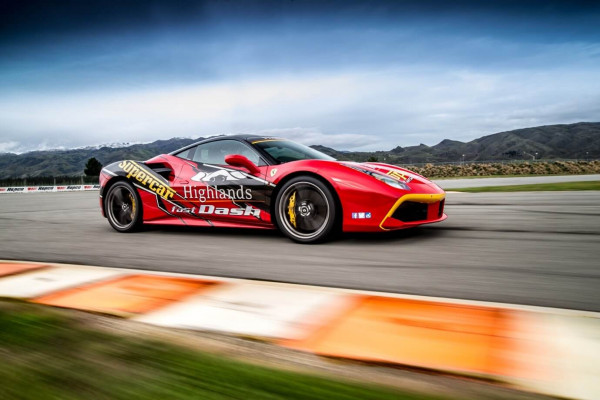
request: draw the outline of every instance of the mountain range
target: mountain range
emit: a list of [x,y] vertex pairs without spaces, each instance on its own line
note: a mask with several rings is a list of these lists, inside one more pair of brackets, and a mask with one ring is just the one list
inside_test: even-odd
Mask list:
[[[541,159],[600,159],[600,122],[579,122],[581,123],[532,127],[487,135],[469,142],[463,142],[447,139],[433,146],[423,145],[404,147],[399,146],[387,151],[361,152],[341,151],[316,144],[312,147],[341,160],[365,161],[376,160],[396,164],[407,165],[423,163],[470,161],[487,161]],[[5,153],[0,155],[0,179],[51,176],[82,175],[85,164],[89,158],[94,157],[104,165],[123,159],[145,160],[161,153],[167,153],[204,138],[200,137],[195,139],[174,138],[145,144],[136,144],[124,147],[105,146],[81,148],[66,150],[35,151],[21,154]]]

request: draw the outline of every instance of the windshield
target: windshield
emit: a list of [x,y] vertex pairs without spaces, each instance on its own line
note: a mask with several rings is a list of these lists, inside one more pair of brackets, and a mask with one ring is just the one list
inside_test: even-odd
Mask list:
[[259,140],[252,143],[255,146],[263,150],[279,163],[284,163],[293,161],[313,159],[334,161],[334,158],[309,147],[292,141],[277,139],[276,140],[268,139],[266,140]]

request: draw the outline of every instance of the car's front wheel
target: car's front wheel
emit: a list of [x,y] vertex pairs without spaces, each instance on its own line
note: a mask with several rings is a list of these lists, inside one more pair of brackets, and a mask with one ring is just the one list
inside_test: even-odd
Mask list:
[[277,225],[281,231],[294,241],[301,243],[313,243],[323,241],[330,237],[334,232],[336,228],[337,207],[333,193],[326,184],[311,176],[301,176],[292,179],[283,185],[277,196],[275,206],[275,214]]
[[142,224],[142,205],[138,194],[134,187],[128,182],[124,181],[120,181],[111,186],[108,191],[105,198],[105,209],[108,220],[111,226],[116,230],[120,232],[132,232],[139,229]]

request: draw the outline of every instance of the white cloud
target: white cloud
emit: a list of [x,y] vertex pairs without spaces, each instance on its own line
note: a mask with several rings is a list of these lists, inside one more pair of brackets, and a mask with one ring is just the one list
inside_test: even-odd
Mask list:
[[112,92],[57,93],[41,95],[0,94],[0,150],[64,146],[71,147],[113,142],[146,141],[182,136],[205,136],[234,133],[252,133],[284,136],[309,144],[321,144],[341,149],[389,149],[399,145],[434,144],[445,138],[468,140],[494,132],[544,124],[576,122],[582,120],[600,120],[600,78],[597,70],[526,70],[508,73],[476,72],[469,70],[425,70],[416,67],[341,73],[283,76],[220,83],[165,87],[148,90]]
[[13,141],[9,141],[5,142],[0,142],[0,153],[13,152],[18,152],[19,148],[19,142]]
[[372,136],[359,134],[326,134],[322,132],[317,128],[308,128],[297,127],[293,128],[279,128],[259,130],[242,131],[238,133],[244,133],[255,134],[261,136],[268,136],[281,137],[294,140],[307,145],[313,145],[317,144],[335,148],[358,148],[372,144],[375,139]]

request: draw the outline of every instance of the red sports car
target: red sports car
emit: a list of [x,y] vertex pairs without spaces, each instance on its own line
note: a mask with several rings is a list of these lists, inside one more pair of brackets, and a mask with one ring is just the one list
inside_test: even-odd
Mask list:
[[362,163],[339,161],[312,148],[284,139],[242,135],[211,138],[143,162],[127,160],[111,164],[103,169],[100,176],[100,204],[104,215],[115,230],[122,232],[134,231],[144,224],[159,224],[226,227],[277,228],[294,241],[308,243],[322,241],[337,232],[362,232],[395,230],[444,220],[444,190],[425,178],[403,168],[381,163]]

